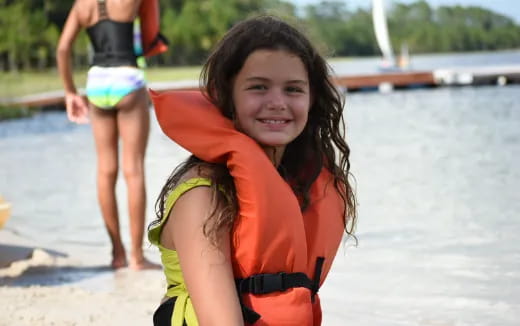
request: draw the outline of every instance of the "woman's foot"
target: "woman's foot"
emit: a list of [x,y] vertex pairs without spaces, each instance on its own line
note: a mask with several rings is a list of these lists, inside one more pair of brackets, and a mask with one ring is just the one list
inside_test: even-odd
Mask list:
[[112,269],[114,269],[114,270],[122,268],[127,267],[128,263],[127,265],[126,257],[119,258],[121,257],[115,258],[115,256],[112,260],[111,265]]
[[159,264],[156,264],[150,261],[143,257],[139,259],[132,258],[129,265],[130,269],[135,270],[149,270],[160,269],[163,267]]
[[127,264],[126,254],[123,246],[119,245],[117,249],[113,249],[112,254],[112,260],[111,265],[112,269],[116,270],[117,269],[127,267],[128,263]]

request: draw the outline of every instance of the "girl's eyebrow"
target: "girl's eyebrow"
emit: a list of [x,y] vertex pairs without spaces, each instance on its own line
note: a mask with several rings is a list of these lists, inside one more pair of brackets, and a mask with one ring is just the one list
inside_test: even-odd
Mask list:
[[[257,76],[252,76],[254,77],[250,77],[246,78],[246,81],[255,81],[268,82],[271,80],[268,78]],[[297,79],[293,80],[289,80],[285,82],[287,83],[294,84],[298,84],[307,85],[308,83],[308,81],[304,80]]]
[[269,81],[269,79],[264,77],[254,76],[252,77],[250,77],[246,78],[246,81],[260,81],[265,82]]
[[289,80],[287,83],[295,84],[299,84],[306,85],[308,84],[308,81],[304,80]]

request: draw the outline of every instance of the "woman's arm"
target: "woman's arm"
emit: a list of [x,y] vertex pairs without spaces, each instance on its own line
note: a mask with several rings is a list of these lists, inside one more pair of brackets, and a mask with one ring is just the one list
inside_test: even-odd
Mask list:
[[174,246],[178,254],[185,282],[197,316],[198,321],[200,326],[215,325],[243,326],[243,320],[232,269],[230,255],[230,235],[229,231],[222,232],[216,247],[203,233],[203,225],[211,211],[211,189],[207,187],[195,187],[184,194],[176,201],[165,226],[160,240],[163,245],[169,247]]
[[77,35],[81,28],[77,12],[77,3],[75,3],[70,12],[65,24],[59,40],[56,54],[58,70],[64,86],[65,92],[65,102],[69,120],[78,123],[88,123],[88,107],[84,99],[77,92],[73,79],[70,56],[71,58],[71,49]]

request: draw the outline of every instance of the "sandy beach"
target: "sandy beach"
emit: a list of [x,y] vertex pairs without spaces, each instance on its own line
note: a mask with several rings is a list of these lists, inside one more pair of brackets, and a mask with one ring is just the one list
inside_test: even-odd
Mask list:
[[[127,268],[112,271],[108,266],[110,259],[110,245],[98,208],[95,192],[95,156],[91,134],[90,125],[75,125],[68,122],[63,112],[37,115],[36,117],[3,123],[2,128],[7,134],[6,138],[0,138],[0,146],[3,150],[0,156],[0,192],[12,205],[11,216],[0,231],[0,326],[87,325],[151,325],[153,314],[165,291],[164,275],[161,270],[135,272]],[[163,135],[153,117],[150,146],[146,160],[148,175],[148,201],[146,226],[154,218],[153,205],[158,192],[171,170],[186,154]],[[124,199],[126,195],[123,179],[119,178],[117,192],[120,199],[121,230],[124,243],[129,248],[128,214]],[[147,258],[156,263],[160,262],[159,251],[145,240],[143,247]],[[38,170],[34,168],[33,162],[40,162]],[[36,200],[26,200],[33,195]]]
[[[0,292],[0,325],[32,326],[67,325],[151,325],[151,318],[163,292],[164,282],[162,271],[158,270],[137,272],[126,268],[114,271],[108,268],[107,263],[108,256],[105,250],[78,248],[71,247],[62,252],[35,246],[7,231],[0,229]],[[155,250],[149,249],[146,254],[155,261],[159,258],[154,256]]]
[[[152,325],[152,316],[164,292],[165,286],[163,271],[158,270],[134,271],[126,267],[113,272],[108,266],[108,248],[89,248],[81,246],[69,246],[60,251],[32,244],[9,231],[0,229],[0,326],[32,326],[129,325]],[[322,302],[325,302],[324,311],[324,325],[340,326],[344,324],[344,316],[340,313],[343,309],[344,297],[341,290],[348,274],[340,271],[346,269],[347,258],[344,254],[344,250],[340,249],[338,260],[339,269],[329,275],[332,286],[322,289]],[[159,262],[159,255],[156,249],[148,246],[144,253],[154,262]]]

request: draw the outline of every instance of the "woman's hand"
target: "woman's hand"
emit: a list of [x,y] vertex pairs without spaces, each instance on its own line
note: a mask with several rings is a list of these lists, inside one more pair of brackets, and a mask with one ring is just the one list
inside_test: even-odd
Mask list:
[[75,93],[67,93],[65,96],[65,102],[66,106],[67,114],[69,121],[74,122],[80,124],[85,124],[89,122],[88,113],[88,105],[83,97]]

